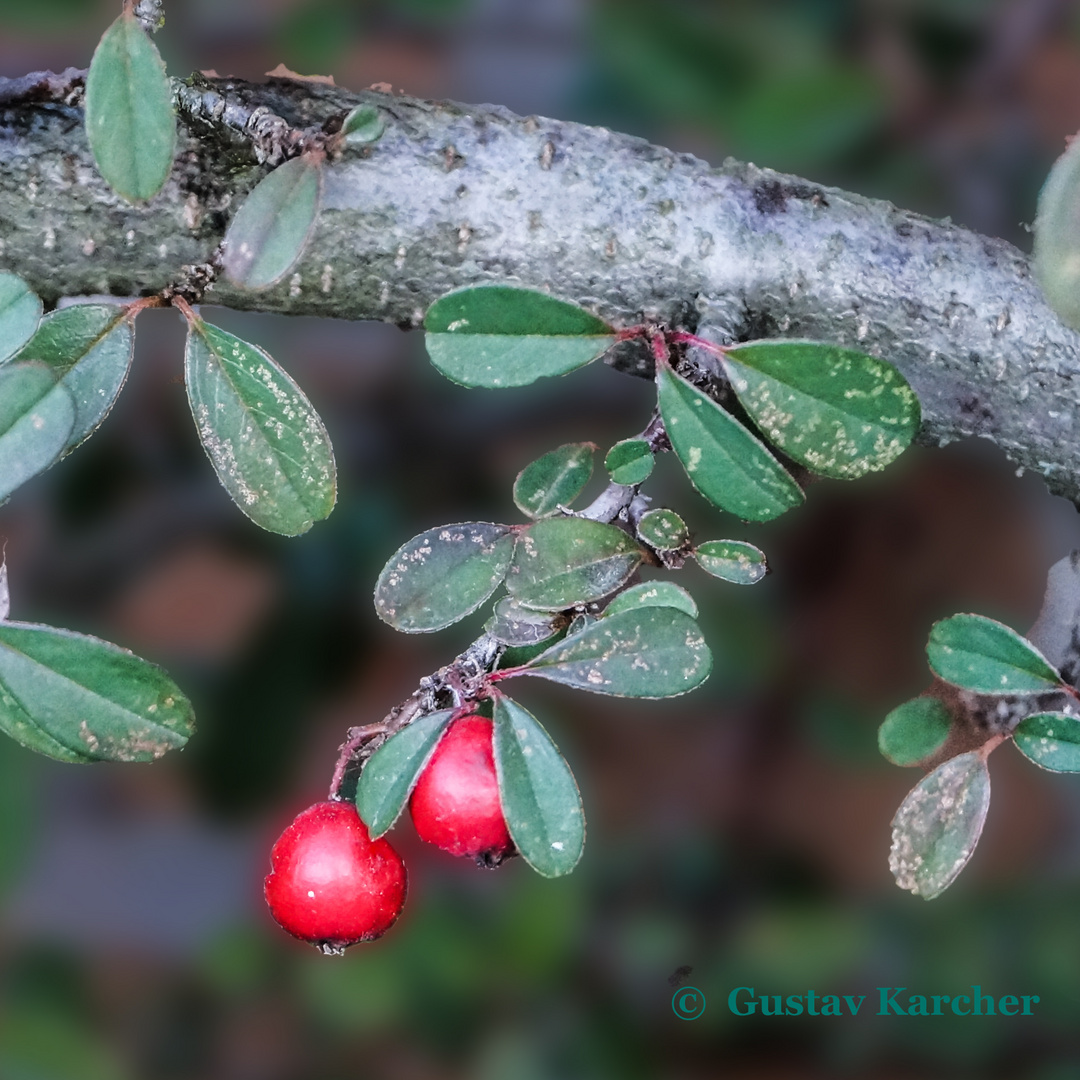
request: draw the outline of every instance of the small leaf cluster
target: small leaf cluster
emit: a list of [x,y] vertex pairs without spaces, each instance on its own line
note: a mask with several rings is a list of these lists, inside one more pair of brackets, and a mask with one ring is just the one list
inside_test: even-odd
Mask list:
[[[850,479],[888,464],[907,446],[919,425],[919,403],[897,370],[886,362],[852,351],[806,342],[760,342],[726,348],[660,327],[616,328],[585,309],[538,291],[496,285],[458,290],[434,302],[425,318],[426,346],[434,366],[459,384],[490,389],[528,385],[540,377],[566,374],[598,358],[618,340],[646,339],[656,360],[656,412],[646,431],[615,443],[602,458],[609,486],[590,508],[572,509],[592,476],[597,446],[591,442],[565,443],[524,467],[515,480],[512,497],[526,523],[459,522],[432,528],[407,541],[389,558],[377,580],[373,599],[378,617],[403,633],[434,632],[471,615],[504,587],[483,630],[495,647],[491,667],[467,686],[458,678],[453,709],[421,716],[394,733],[365,761],[357,786],[357,809],[375,836],[392,826],[452,717],[465,709],[489,708],[495,724],[494,746],[501,804],[517,849],[538,872],[552,877],[570,871],[579,858],[585,829],[578,790],[568,766],[537,720],[502,691],[506,679],[530,675],[595,693],[634,698],[664,698],[687,693],[707,679],[713,662],[690,593],[668,580],[639,581],[645,566],[677,570],[691,557],[709,574],[732,583],[755,584],[768,572],[765,555],[741,539],[695,541],[682,516],[669,507],[652,507],[640,488],[652,473],[656,453],[674,450],[692,485],[715,506],[750,521],[767,521],[803,500],[803,490],[767,444],[821,475]],[[711,352],[750,423],[717,404],[683,354],[690,343]]]
[[[961,703],[996,702],[996,731],[979,749],[958,754],[942,762],[910,791],[893,818],[890,867],[899,886],[927,899],[934,898],[951,885],[971,857],[983,830],[990,800],[989,753],[1008,738],[1032,763],[1052,772],[1080,773],[1080,714],[1077,691],[1034,644],[1003,623],[975,614],[956,614],[933,625],[927,646],[928,664],[941,683],[961,691]],[[954,729],[953,714],[938,694],[932,693],[901,704],[888,715],[878,731],[881,754],[897,765],[914,765],[941,755]]]

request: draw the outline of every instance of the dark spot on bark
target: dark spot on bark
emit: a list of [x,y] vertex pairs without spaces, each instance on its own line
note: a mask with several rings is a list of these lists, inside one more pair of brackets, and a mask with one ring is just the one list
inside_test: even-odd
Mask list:
[[980,364],[982,359],[980,354],[976,351],[969,351],[968,359],[970,363],[976,366]]
[[913,233],[913,224],[909,221],[899,221],[894,227],[896,234],[901,237],[906,238],[910,237]]
[[444,150],[444,168],[448,173],[462,167],[466,161],[465,156],[459,153],[453,145],[448,145]]
[[814,205],[825,207],[829,205],[822,189],[803,183],[783,183],[775,179],[761,180],[753,187],[753,195],[757,211],[764,215],[787,212],[786,201],[791,198],[810,202]]
[[745,317],[737,335],[737,341],[743,342],[779,336],[780,332],[777,320],[767,311],[748,308],[745,313]]

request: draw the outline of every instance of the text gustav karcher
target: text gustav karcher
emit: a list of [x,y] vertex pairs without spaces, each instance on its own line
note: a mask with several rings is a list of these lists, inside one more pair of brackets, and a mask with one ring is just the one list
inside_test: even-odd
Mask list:
[[[983,993],[979,985],[972,985],[970,994],[938,995],[909,994],[906,987],[876,987],[867,1012],[877,1005],[875,1016],[972,1016],[999,1016],[1033,1015],[1032,1007],[1040,1001],[1039,995],[1002,995],[997,998]],[[743,1016],[759,1015],[770,1016],[857,1016],[868,995],[821,995],[811,990],[803,994],[777,995],[758,995],[752,987],[741,986],[734,989],[728,994],[728,1007],[733,1014]]]

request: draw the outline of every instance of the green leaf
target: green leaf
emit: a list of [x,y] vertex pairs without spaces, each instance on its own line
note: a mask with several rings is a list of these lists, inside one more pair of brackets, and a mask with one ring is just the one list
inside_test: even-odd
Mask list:
[[22,483],[46,469],[57,460],[67,443],[75,420],[75,405],[69,392],[58,383],[53,373],[41,364],[19,362],[0,367],[0,501],[7,499]]
[[1044,769],[1055,772],[1072,773],[1080,772],[1080,719],[1065,713],[1039,713],[1027,717],[1019,723],[1013,734],[1016,746],[1030,761]]
[[661,364],[657,372],[660,411],[672,446],[695,488],[713,504],[746,520],[767,521],[801,503],[804,497],[801,489],[755,435],[702,392]]
[[485,632],[503,644],[516,647],[534,645],[549,639],[567,624],[565,617],[545,612],[523,608],[513,597],[505,596],[496,603],[493,616],[485,625]]
[[595,444],[588,442],[564,444],[533,461],[518,474],[513,489],[514,504],[527,516],[536,519],[555,513],[560,505],[567,506],[581,493],[592,474]]
[[767,438],[793,459],[822,475],[849,480],[883,468],[905,450],[920,427],[921,413],[917,397],[895,366],[859,352],[819,343],[800,341],[766,341],[742,345],[724,353],[724,367],[741,404]]
[[651,474],[654,466],[654,456],[647,441],[635,437],[617,442],[608,452],[605,458],[605,466],[613,482],[627,486],[639,484]]
[[643,552],[632,538],[615,526],[585,519],[569,517],[546,519],[531,526],[523,533],[507,577],[507,589],[522,606],[547,610],[560,610],[599,599],[617,589],[634,571],[643,559]]
[[948,737],[951,726],[951,718],[948,710],[938,698],[923,696],[909,701],[892,710],[879,727],[878,744],[881,754],[894,764],[903,766],[914,765],[930,757],[943,747]]
[[498,286],[484,286],[457,290],[439,299],[430,307],[425,318],[425,344],[434,366],[449,378],[466,386],[496,388],[522,386],[534,382],[537,378],[565,374],[597,358],[616,340],[612,327],[578,306],[533,290]]
[[658,508],[645,512],[639,521],[637,530],[639,538],[658,550],[674,550],[680,548],[688,539],[689,534],[685,522],[678,514],[668,508]]
[[594,692],[628,697],[657,698],[675,696],[688,692],[706,679],[712,667],[712,656],[696,622],[683,611],[670,607],[642,606],[602,618],[579,634],[566,638],[531,661],[523,672]]
[[892,821],[892,843],[889,864],[898,886],[928,900],[937,896],[953,882],[971,857],[983,829],[990,798],[990,781],[986,763],[977,752],[969,752],[946,761],[915,786],[902,803]]
[[396,551],[383,568],[376,583],[374,598],[377,615],[396,629],[408,633],[431,632],[453,624],[479,607],[495,590],[505,577],[514,553],[518,533],[509,526],[482,522],[469,522],[436,527],[414,537]]
[[41,317],[42,303],[40,299],[19,276],[8,272],[0,272],[0,364],[10,358],[33,336]]
[[937,622],[931,630],[927,650],[930,667],[940,678],[961,688],[984,694],[1026,694],[1058,689],[1062,684],[1058,672],[1033,645],[1005,624],[975,614],[958,614]]
[[184,746],[195,727],[190,703],[162,669],[115,645],[67,630],[22,623],[4,622],[0,624],[0,729],[25,746],[64,761],[107,760],[135,762],[154,760],[170,750]]
[[262,528],[285,535],[299,535],[330,513],[336,501],[336,469],[328,434],[318,414],[295,382],[265,351],[196,317],[188,329],[185,372],[189,401],[200,439],[223,485],[241,510]]
[[362,103],[351,110],[344,120],[341,131],[345,146],[351,148],[367,145],[376,141],[381,137],[385,129],[385,123],[378,108],[368,103]]
[[452,709],[417,718],[385,741],[364,765],[356,789],[356,804],[360,816],[367,826],[373,839],[385,834],[397,820],[415,785],[420,774],[429,761],[453,714]]
[[532,868],[545,877],[558,877],[571,872],[581,858],[585,837],[585,822],[579,791],[569,767],[546,731],[528,711],[510,699],[501,695],[496,698],[494,710],[493,748],[501,805],[510,835],[521,855]]
[[322,159],[306,154],[286,161],[266,175],[249,194],[230,223],[224,239],[223,270],[232,283],[248,289],[261,289],[279,281],[299,259],[312,232],[320,204],[322,180]]
[[42,321],[36,333],[16,357],[16,361],[35,361],[47,365],[74,400],[75,412],[74,424],[64,449],[65,454],[77,447],[96,430],[112,407],[127,378],[133,356],[134,328],[121,307],[104,304],[77,304],[50,313]]
[[171,87],[158,50],[132,14],[125,12],[107,29],[95,51],[87,74],[85,96],[85,119],[87,135],[96,164],[106,182],[129,202],[148,200],[160,191],[171,171],[176,135],[176,124]]
[[721,540],[702,543],[693,552],[695,559],[707,573],[732,583],[750,585],[759,582],[768,572],[766,557],[762,551],[750,543],[733,540]]
[[605,618],[624,611],[653,606],[676,608],[695,618],[698,614],[698,608],[692,597],[686,590],[670,581],[658,580],[636,585],[620,593],[610,601],[603,613]]
[[1054,164],[1040,194],[1034,226],[1033,270],[1051,308],[1064,323],[1074,329],[1080,329],[1080,145],[1074,139]]

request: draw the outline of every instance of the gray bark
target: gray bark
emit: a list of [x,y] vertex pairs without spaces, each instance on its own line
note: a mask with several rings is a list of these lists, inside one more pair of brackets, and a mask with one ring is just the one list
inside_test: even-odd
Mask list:
[[[1080,498],[1079,336],[1058,322],[1031,278],[1027,257],[1011,245],[852,194],[730,160],[719,168],[624,135],[556,120],[518,117],[498,107],[422,101],[372,92],[357,94],[305,81],[275,80],[263,85],[202,79],[178,88],[182,122],[177,162],[165,190],[147,206],[129,207],[102,183],[89,156],[78,105],[27,99],[50,96],[48,87],[19,94],[0,87],[0,264],[23,275],[46,300],[86,294],[149,295],[176,280],[181,266],[210,258],[238,201],[277,158],[302,144],[274,128],[330,132],[361,99],[376,103],[388,119],[386,133],[371,149],[327,164],[322,211],[312,240],[294,274],[265,292],[243,292],[219,280],[205,300],[237,308],[417,324],[436,297],[462,285],[499,282],[546,288],[622,324],[654,318],[724,340],[780,335],[812,338],[860,348],[895,362],[916,389],[924,410],[923,441],[942,442],[973,434],[993,440],[1019,465],[1042,473],[1052,491]],[[249,134],[268,131],[281,145],[252,144]]]

